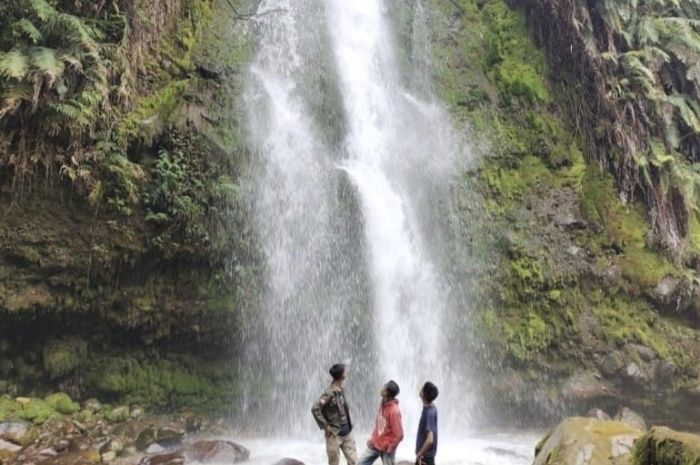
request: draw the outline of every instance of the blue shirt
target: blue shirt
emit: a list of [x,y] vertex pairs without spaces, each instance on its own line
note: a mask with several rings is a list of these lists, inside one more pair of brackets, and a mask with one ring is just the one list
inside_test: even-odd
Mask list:
[[437,426],[438,422],[437,408],[432,404],[427,406],[424,406],[419,424],[416,445],[416,454],[420,450],[429,432],[433,432],[433,443],[429,449],[425,452],[424,456],[428,458],[434,458],[436,454],[438,441],[438,430]]

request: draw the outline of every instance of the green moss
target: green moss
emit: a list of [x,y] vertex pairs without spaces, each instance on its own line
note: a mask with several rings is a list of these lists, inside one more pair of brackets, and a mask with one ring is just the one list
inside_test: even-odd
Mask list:
[[77,412],[80,410],[80,406],[77,402],[73,402],[71,398],[67,394],[63,393],[55,393],[45,398],[46,403],[52,408],[58,412],[64,414],[72,414]]
[[666,427],[654,427],[646,434],[635,442],[632,460],[633,465],[700,465],[700,435],[678,432]]
[[139,139],[152,143],[158,135],[172,124],[183,101],[183,95],[190,83],[189,78],[170,82],[162,88],[150,95],[143,98],[136,104],[135,109],[122,120],[117,131],[119,138],[124,141]]
[[51,418],[60,417],[60,414],[49,405],[46,401],[32,397],[27,403],[22,406],[22,409],[19,413],[19,418],[24,420],[31,421],[35,424],[39,425]]
[[70,338],[66,339],[56,339],[48,341],[44,346],[43,351],[43,366],[51,378],[58,378],[73,372],[83,362],[87,352],[87,344],[83,340],[75,338]]
[[12,398],[6,395],[0,396],[0,421],[3,421],[11,419],[16,418],[21,410],[21,404],[20,404]]
[[620,262],[623,274],[635,284],[644,289],[653,288],[664,276],[677,275],[678,271],[671,262],[649,247],[646,242],[647,226],[640,205],[635,204],[624,206],[617,196],[610,177],[602,175],[598,169],[590,166],[584,178],[582,193],[582,210],[589,221],[598,227],[599,232],[593,240],[591,245],[594,252],[608,250],[612,250],[622,255]]
[[118,407],[107,409],[105,410],[104,415],[105,419],[111,422],[121,422],[126,421],[129,417],[129,407],[125,406],[116,406]]

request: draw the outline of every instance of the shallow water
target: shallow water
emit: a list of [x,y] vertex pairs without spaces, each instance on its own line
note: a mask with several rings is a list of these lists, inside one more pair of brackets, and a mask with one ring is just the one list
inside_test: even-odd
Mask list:
[[[534,446],[543,434],[534,432],[502,432],[498,433],[485,433],[462,438],[440,438],[438,453],[436,462],[441,465],[531,465],[533,458]],[[306,465],[327,465],[323,440],[321,436],[317,440],[299,439],[243,438],[231,438],[245,446],[251,450],[250,465],[272,465],[279,460],[286,457],[302,460]],[[414,461],[412,450],[414,438],[406,438],[400,446],[396,458],[398,462],[404,460]],[[364,451],[366,434],[357,434],[356,438],[360,455]],[[341,457],[341,465],[345,465],[345,460]]]

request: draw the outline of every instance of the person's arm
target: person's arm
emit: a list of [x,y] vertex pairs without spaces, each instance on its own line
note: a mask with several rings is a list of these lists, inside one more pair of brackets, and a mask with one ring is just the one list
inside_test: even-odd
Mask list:
[[323,406],[329,401],[329,397],[325,392],[314,404],[311,411],[312,411],[313,416],[319,427],[319,428],[324,430],[328,437],[330,431],[330,427],[327,421],[322,412]]
[[387,450],[388,453],[393,453],[396,449],[402,440],[404,435],[403,432],[401,415],[399,409],[392,409],[389,415],[389,422],[393,435],[392,440]]
[[434,439],[437,428],[437,416],[434,410],[427,413],[425,427],[427,433],[425,439],[423,443],[419,449],[416,454],[418,460],[416,461],[420,462],[423,456],[427,451],[434,443]]
[[422,458],[426,451],[431,447],[434,442],[434,435],[432,431],[428,431],[427,435],[422,445],[416,454],[417,458]]

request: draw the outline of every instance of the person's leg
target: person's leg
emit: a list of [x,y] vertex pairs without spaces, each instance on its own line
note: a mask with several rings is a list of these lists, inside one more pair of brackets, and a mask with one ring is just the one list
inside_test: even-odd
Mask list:
[[350,433],[342,438],[341,448],[346,459],[348,465],[356,465],[358,461],[358,457],[356,445],[353,435]]
[[328,460],[329,465],[339,465],[339,449],[341,441],[339,437],[335,436],[331,436],[326,438],[326,448]]
[[377,451],[371,447],[368,447],[366,451],[362,455],[359,460],[358,465],[372,465],[381,454],[379,451]]
[[395,463],[395,453],[390,453],[392,454],[386,453],[382,453],[381,456],[383,465],[394,465]]

